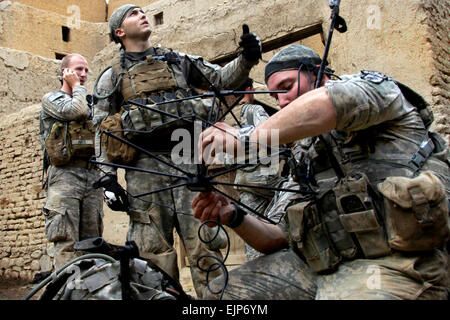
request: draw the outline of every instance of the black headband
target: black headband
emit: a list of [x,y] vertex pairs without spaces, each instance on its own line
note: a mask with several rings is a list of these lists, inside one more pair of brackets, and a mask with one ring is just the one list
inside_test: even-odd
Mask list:
[[267,83],[268,78],[274,73],[283,70],[295,69],[296,70],[302,65],[306,67],[309,70],[314,70],[317,66],[321,64],[321,58],[314,58],[304,57],[299,59],[294,60],[282,61],[270,62],[266,65],[265,72],[265,82]]

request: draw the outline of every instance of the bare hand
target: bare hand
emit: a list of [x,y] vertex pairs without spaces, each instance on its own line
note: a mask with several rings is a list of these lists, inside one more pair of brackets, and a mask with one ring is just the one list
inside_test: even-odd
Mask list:
[[[198,194],[194,199],[191,205],[194,210],[194,217],[198,219],[202,222],[209,220],[218,221],[222,224],[227,224],[231,217],[231,213],[234,209],[230,202],[228,198],[216,192],[204,192]],[[213,228],[216,224],[216,223],[211,222],[206,225]]]
[[233,152],[237,149],[238,141],[237,139],[238,129],[235,128],[225,123],[215,123],[214,126],[210,127],[205,130],[200,134],[198,143],[199,157],[198,161],[204,160],[206,165],[213,164],[214,156],[222,152]]
[[63,80],[66,81],[69,86],[73,89],[75,86],[80,85],[80,80],[77,74],[71,70],[67,68],[66,67],[63,71]]

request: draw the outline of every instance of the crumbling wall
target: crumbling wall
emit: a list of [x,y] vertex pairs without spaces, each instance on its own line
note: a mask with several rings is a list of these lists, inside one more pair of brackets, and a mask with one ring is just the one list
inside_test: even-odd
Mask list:
[[[431,101],[431,87],[430,82],[434,69],[432,62],[431,46],[427,39],[428,35],[427,18],[425,13],[421,6],[421,0],[397,1],[381,0],[359,1],[341,1],[340,15],[347,21],[348,31],[344,33],[334,32],[330,52],[330,62],[332,67],[336,69],[338,74],[358,73],[362,69],[379,71],[393,77],[397,80],[406,84],[423,95],[426,100]],[[328,33],[329,21],[325,26]]]
[[[94,23],[73,19],[72,15],[63,15],[34,8],[16,2],[4,1],[0,3],[0,47],[4,47],[33,53],[47,58],[54,59],[57,55],[63,55],[74,52],[77,52],[85,56],[89,62],[95,54],[109,43],[109,38],[107,34],[107,23]],[[68,41],[63,40],[63,27],[69,27]]]
[[18,112],[0,118],[0,257],[0,277],[17,279],[18,278],[31,280],[35,272],[51,270],[51,259],[47,253],[48,245],[44,232],[44,222],[41,211],[46,195],[41,192],[42,154],[39,142],[38,131],[39,126],[37,117],[40,109],[40,105],[33,105]]
[[43,95],[48,92],[54,90],[61,85],[57,77],[59,70],[60,62],[53,59],[48,59],[25,52],[17,50],[9,49],[0,47],[0,116],[18,111],[33,104],[40,103]]
[[29,6],[39,9],[56,13],[62,15],[78,15],[82,20],[92,22],[102,22],[106,21],[107,5],[105,0],[44,0],[16,0],[13,2],[18,2],[23,4]]
[[432,88],[431,92],[432,102],[435,118],[434,127],[436,131],[446,135],[448,143],[450,143],[450,131],[449,120],[450,112],[449,108],[450,102],[450,28],[449,20],[450,16],[450,0],[423,0],[422,5],[427,16],[427,22],[429,29],[428,40],[432,50],[433,64],[433,72],[430,81]]
[[157,0],[132,0],[134,1],[128,0],[109,0],[107,14],[108,22],[110,18],[115,9],[116,9],[123,5],[131,3],[142,7],[147,6],[152,3],[159,1]]

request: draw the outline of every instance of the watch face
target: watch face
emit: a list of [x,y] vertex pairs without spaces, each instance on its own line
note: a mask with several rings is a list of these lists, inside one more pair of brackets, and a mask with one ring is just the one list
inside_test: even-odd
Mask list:
[[241,137],[249,135],[254,129],[254,126],[248,125],[247,126],[243,126],[243,127],[239,129],[239,136]]

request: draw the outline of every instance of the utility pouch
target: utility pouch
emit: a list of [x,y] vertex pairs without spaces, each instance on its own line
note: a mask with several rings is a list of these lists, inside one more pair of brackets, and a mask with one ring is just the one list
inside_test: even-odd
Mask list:
[[[326,223],[321,219],[320,214],[315,203],[312,202],[303,207],[303,221],[304,231],[300,231],[298,239],[302,239],[302,244],[299,249],[306,259],[308,264],[312,270],[318,273],[331,271],[336,269],[341,260],[341,257],[334,247],[327,230]],[[302,223],[298,219],[298,224]]]
[[[168,92],[164,94],[164,98],[167,103],[164,104],[164,111],[168,113],[178,117],[178,106],[179,102],[178,101],[172,102],[168,102],[174,100],[178,99],[177,98],[177,94]],[[170,117],[168,115],[167,123],[176,119],[175,117]]]
[[[188,99],[189,100],[185,100],[178,103],[178,111],[180,116],[192,116],[194,113],[191,103],[192,102]],[[183,89],[178,89],[176,98],[178,99],[186,97],[192,96],[192,92],[190,93],[187,91]]]
[[[142,131],[146,130],[146,125],[144,121],[144,117],[142,116],[141,109],[139,108],[132,108],[123,112],[122,116],[122,120],[126,118],[128,119],[124,121],[124,122],[128,124],[131,124],[130,128],[126,128],[127,129]],[[129,132],[125,132],[125,136],[130,139],[134,134],[135,133]],[[125,125],[124,128],[125,129]]]
[[340,180],[338,184],[332,189],[336,197],[336,202],[339,213],[339,218],[342,225],[347,232],[354,235],[365,258],[373,258],[388,255],[391,251],[387,243],[384,229],[377,216],[376,209],[374,205],[369,181],[366,175],[362,173],[358,173],[351,176],[348,176]]
[[[137,153],[135,148],[120,141],[103,133],[102,132],[101,140],[102,146],[106,151],[109,160],[114,163],[121,164],[125,165],[131,163],[134,159]],[[100,125],[100,131],[109,131],[116,136],[120,138],[125,139],[122,122],[122,117],[123,109],[122,111],[113,115],[109,116],[102,121]]]
[[303,235],[304,229],[303,224],[304,214],[304,210],[306,206],[311,202],[305,201],[292,205],[287,208],[287,214],[289,230],[289,235],[291,243],[297,247],[298,249],[302,249],[303,245],[302,243],[303,239]]
[[68,127],[70,123],[55,121],[50,131],[45,140],[45,147],[51,164],[55,166],[60,166],[65,165],[69,163],[72,157],[72,151],[71,140]]
[[395,177],[389,177],[382,183],[377,186],[379,190],[384,197],[385,215],[385,221],[389,245],[394,249],[402,251],[425,251],[442,247],[447,241],[449,237],[449,214],[445,189],[441,181],[430,171],[424,171],[417,178]]
[[73,152],[74,157],[84,158],[88,158],[95,154],[94,140],[95,132],[91,121],[86,121],[82,123],[73,121],[69,123],[69,135],[71,139],[71,144]]
[[208,117],[209,111],[211,107],[211,100],[207,99],[195,98],[194,99],[188,100],[194,111],[195,115],[203,119],[207,119]]

